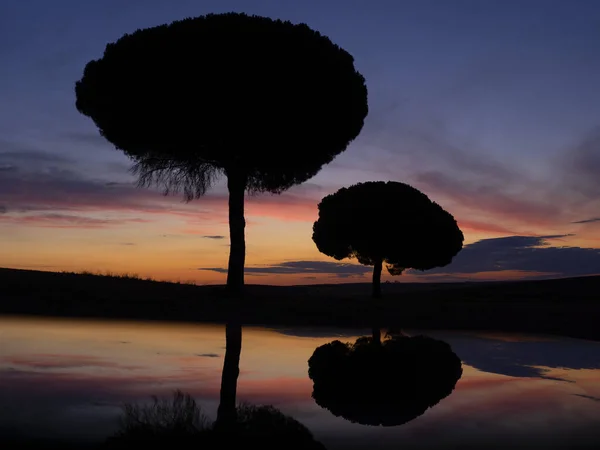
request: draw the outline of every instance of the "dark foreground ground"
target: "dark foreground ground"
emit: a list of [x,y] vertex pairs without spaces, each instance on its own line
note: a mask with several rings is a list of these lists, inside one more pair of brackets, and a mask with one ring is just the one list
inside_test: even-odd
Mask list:
[[464,329],[548,333],[600,340],[600,276],[538,281],[421,284],[383,284],[384,298],[378,302],[370,300],[370,284],[350,284],[282,287],[276,286],[248,285],[245,299],[238,301],[227,298],[223,286],[198,286],[101,276],[4,269],[0,269],[0,314],[154,320],[224,322],[231,311],[238,311],[245,324],[289,326],[293,325],[367,327],[371,326],[435,329]]

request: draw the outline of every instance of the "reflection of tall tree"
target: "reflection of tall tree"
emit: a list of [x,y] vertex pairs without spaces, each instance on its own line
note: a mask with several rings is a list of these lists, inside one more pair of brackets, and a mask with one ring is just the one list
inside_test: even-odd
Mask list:
[[213,428],[216,433],[212,435],[210,443],[216,447],[226,445],[251,444],[263,449],[278,449],[282,448],[302,450],[324,450],[323,445],[314,440],[311,432],[303,425],[291,417],[285,415],[271,406],[260,406],[245,404],[238,407],[237,400],[237,385],[242,344],[242,325],[235,311],[226,326],[226,348],[221,381],[220,398],[216,421]]
[[238,320],[230,320],[226,326],[226,349],[222,374],[220,394],[220,402],[217,415],[217,424],[224,425],[235,423],[237,416],[236,404],[237,386],[237,382],[239,374],[239,365],[241,353],[242,339],[242,327]]
[[317,404],[336,415],[360,424],[389,426],[400,425],[416,418],[451,393],[462,374],[462,363],[447,343],[424,336],[412,337],[397,335],[388,337],[381,342],[368,337],[361,337],[354,343],[343,343],[337,340],[317,348],[309,360],[309,376],[313,381],[313,397]]
[[231,319],[226,326],[226,346],[217,419],[213,425],[204,415],[192,396],[177,391],[172,401],[155,399],[153,404],[143,406],[133,405],[126,405],[120,431],[108,440],[108,448],[115,450],[126,450],[148,446],[153,447],[219,449],[244,446],[270,450],[288,449],[293,450],[325,450],[324,446],[316,440],[308,429],[294,418],[285,415],[274,407],[248,404],[238,405],[236,398],[242,340],[242,326],[238,319]]

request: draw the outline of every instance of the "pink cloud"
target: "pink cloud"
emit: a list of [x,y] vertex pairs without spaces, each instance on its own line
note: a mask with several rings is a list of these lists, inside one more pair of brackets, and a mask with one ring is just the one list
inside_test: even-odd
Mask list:
[[[201,198],[187,203],[179,196],[165,196],[156,190],[139,188],[127,183],[110,183],[85,179],[74,173],[66,171],[54,171],[42,174],[27,174],[11,173],[0,178],[0,189],[3,193],[3,217],[5,222],[20,223],[32,223],[49,225],[88,228],[105,226],[111,224],[107,220],[83,217],[63,213],[116,212],[124,212],[140,214],[155,214],[182,218],[186,220],[199,223],[209,221],[223,223],[228,223],[228,199],[226,193],[212,192]],[[308,221],[316,220],[318,198],[310,190],[297,188],[294,192],[286,192],[280,195],[264,194],[247,196],[246,209],[248,217],[267,217],[279,220]],[[25,212],[44,212],[35,216],[26,216],[19,214]]]
[[506,235],[511,235],[516,233],[508,228],[499,224],[468,220],[461,220],[457,220],[459,226],[463,231],[468,230],[475,232],[486,233],[496,233]]
[[150,221],[138,218],[122,219],[98,219],[84,216],[50,213],[47,214],[8,215],[0,215],[0,222],[48,228],[66,228],[89,229],[103,228],[116,225],[123,225],[129,223],[146,223]]
[[494,187],[472,184],[465,180],[458,181],[440,172],[430,172],[419,173],[416,178],[417,184],[427,191],[437,193],[454,202],[462,208],[488,213],[494,217],[522,222],[530,225],[545,226],[556,223],[556,219],[564,214],[564,208],[557,202],[547,202],[534,200],[517,195],[510,195],[504,192],[498,187]]
[[54,369],[62,369],[67,370],[85,367],[95,367],[115,369],[134,370],[144,368],[140,366],[125,365],[93,356],[84,355],[38,354],[33,354],[25,356],[18,356],[14,355],[1,358],[4,364],[19,366],[29,369],[39,369],[43,370]]

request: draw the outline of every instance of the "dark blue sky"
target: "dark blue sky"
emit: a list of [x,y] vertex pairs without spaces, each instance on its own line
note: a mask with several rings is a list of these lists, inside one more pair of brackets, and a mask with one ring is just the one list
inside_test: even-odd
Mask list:
[[[52,168],[55,179],[68,171],[69,180],[115,182],[130,181],[127,159],[100,138],[92,122],[75,110],[74,86],[88,60],[100,57],[106,44],[133,30],[211,12],[236,11],[304,22],[323,33],[354,55],[357,68],[367,77],[371,110],[361,136],[346,151],[305,186],[289,191],[312,202],[340,186],[373,179],[393,179],[415,185],[451,211],[466,228],[468,241],[507,234],[571,235],[569,243],[599,248],[598,236],[599,222],[571,223],[600,217],[600,1],[590,0],[440,0],[306,1],[68,0],[1,0],[0,11],[0,211],[13,211],[30,198],[2,193],[3,186],[26,186],[25,179]],[[20,175],[2,175],[2,168],[18,168]]]
[[2,61],[0,72],[0,130],[3,139],[62,139],[61,133],[93,131],[92,124],[73,109],[73,85],[88,60],[100,56],[106,43],[131,30],[203,13],[235,10],[304,22],[328,35],[354,55],[359,69],[367,78],[371,96],[371,114],[363,138],[364,142],[377,146],[390,145],[378,132],[383,129],[396,146],[410,145],[411,138],[399,139],[397,134],[428,133],[470,143],[471,151],[501,160],[511,158],[513,163],[532,163],[531,170],[542,170],[547,161],[578,141],[600,123],[600,57],[600,3],[593,0],[582,1],[522,0],[518,1],[464,0],[373,1],[369,2],[333,1],[258,1],[112,0],[92,1],[64,0],[3,0],[0,7],[0,54]]

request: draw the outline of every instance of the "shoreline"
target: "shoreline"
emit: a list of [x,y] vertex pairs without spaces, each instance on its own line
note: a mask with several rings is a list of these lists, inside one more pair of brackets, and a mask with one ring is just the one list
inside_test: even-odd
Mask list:
[[0,315],[15,316],[183,322],[225,323],[235,310],[237,319],[247,326],[328,326],[342,328],[370,328],[374,326],[418,329],[511,332],[557,335],[600,341],[600,329],[597,325],[600,309],[600,276],[534,281],[410,284],[397,283],[382,285],[384,298],[378,301],[370,299],[370,283],[353,284],[290,286],[247,285],[243,301],[226,298],[224,286],[198,286],[113,277],[8,269],[0,269]]

